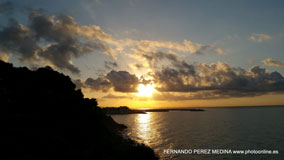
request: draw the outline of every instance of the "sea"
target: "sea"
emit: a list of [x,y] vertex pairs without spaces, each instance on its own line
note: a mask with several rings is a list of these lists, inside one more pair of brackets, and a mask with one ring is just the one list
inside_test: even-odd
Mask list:
[[180,111],[158,112],[149,112],[145,114],[111,115],[117,123],[125,124],[128,128],[123,131],[123,135],[135,140],[140,143],[143,143],[150,147],[159,155],[160,159],[165,160],[171,159],[178,160],[224,160],[228,159],[245,160],[284,160],[284,106],[260,106],[256,107],[228,107],[202,108],[206,111]]

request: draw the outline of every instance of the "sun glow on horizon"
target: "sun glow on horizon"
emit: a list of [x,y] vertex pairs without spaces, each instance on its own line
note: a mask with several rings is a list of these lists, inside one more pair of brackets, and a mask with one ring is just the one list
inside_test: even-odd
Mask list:
[[138,92],[137,96],[143,96],[148,97],[152,96],[153,92],[155,91],[154,86],[154,84],[149,85],[151,84],[143,85],[145,84],[140,84],[138,88]]

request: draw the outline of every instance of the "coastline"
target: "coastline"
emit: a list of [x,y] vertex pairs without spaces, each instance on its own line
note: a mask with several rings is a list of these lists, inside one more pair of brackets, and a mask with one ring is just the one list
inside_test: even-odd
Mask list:
[[204,109],[196,108],[192,108],[176,109],[145,109],[141,110],[135,109],[130,109],[129,107],[125,106],[121,106],[119,107],[103,107],[102,110],[106,115],[115,115],[132,114],[147,114],[147,112],[162,112],[179,111],[189,111],[196,112],[205,111]]

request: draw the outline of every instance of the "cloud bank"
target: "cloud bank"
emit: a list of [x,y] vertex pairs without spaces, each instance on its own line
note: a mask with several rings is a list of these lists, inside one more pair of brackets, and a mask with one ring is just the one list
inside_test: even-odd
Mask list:
[[[146,58],[154,53],[158,53],[161,50],[182,52],[192,54],[201,54],[205,52],[211,52],[219,54],[223,54],[223,50],[215,45],[196,43],[185,39],[182,43],[167,41],[142,40],[124,39],[116,39],[110,34],[105,33],[99,26],[93,25],[80,25],[70,16],[63,15],[57,16],[52,16],[40,10],[34,10],[29,13],[27,25],[20,24],[15,20],[10,20],[8,25],[0,29],[0,43],[1,59],[7,60],[7,57],[13,55],[17,55],[20,61],[28,62],[29,64],[41,66],[46,65],[50,65],[59,69],[69,71],[75,74],[81,73],[80,72],[79,68],[72,63],[72,59],[80,57],[85,54],[95,53],[93,51],[100,51],[108,55],[115,61],[117,60],[117,55],[120,54],[131,57],[138,57],[142,55]],[[12,11],[13,5],[10,3],[1,3],[0,6],[1,12]],[[112,69],[118,66],[117,62],[105,61],[105,69]]]
[[[168,100],[173,101],[203,99],[217,99],[237,97],[251,97],[274,93],[284,93],[284,77],[278,72],[270,72],[265,69],[258,66],[255,66],[248,70],[245,70],[241,68],[236,68],[230,67],[227,63],[219,62],[216,64],[212,64],[208,65],[203,63],[192,65],[183,61],[173,60],[178,62],[177,65],[173,65],[151,72],[152,79],[144,82],[141,78],[139,79],[136,75],[128,73],[127,71],[111,71],[104,77],[97,78],[96,80],[90,78],[85,81],[85,86],[98,91],[108,92],[112,87],[115,92],[131,93],[135,93],[139,84],[148,83],[154,83],[158,92],[153,95],[153,100]],[[112,98],[110,95],[104,98]]]
[[137,92],[137,88],[140,83],[141,83],[137,76],[126,71],[115,71],[113,70],[103,77],[100,77],[96,79],[90,78],[87,79],[82,86],[93,89],[93,90],[97,91],[108,92],[112,87],[114,91],[119,92],[127,93],[132,92]]
[[226,63],[219,62],[219,63],[210,65],[202,64],[195,66],[195,74],[185,73],[181,72],[175,69],[170,68],[166,68],[161,71],[155,73],[155,78],[159,87],[156,89],[161,92],[176,92],[191,93],[186,96],[189,99],[210,99],[238,97],[257,96],[270,93],[283,93],[284,89],[284,78],[280,73],[276,72],[269,72],[263,68],[256,66],[247,71],[243,69],[239,68],[233,68],[229,67]]
[[[74,81],[78,88],[89,88],[95,91],[108,92],[135,93],[139,84],[143,84],[154,83],[158,92],[153,95],[153,99],[160,100],[166,99],[171,100],[212,99],[236,97],[255,96],[272,93],[283,93],[284,89],[284,78],[279,72],[268,72],[266,69],[256,66],[248,70],[231,67],[226,63],[222,62],[208,65],[203,63],[195,64],[190,64],[183,60],[179,53],[202,55],[208,52],[218,54],[223,54],[224,50],[213,44],[208,44],[196,43],[189,40],[185,40],[181,42],[147,40],[117,39],[110,34],[105,33],[99,26],[93,25],[80,25],[70,16],[63,15],[57,16],[52,16],[40,11],[32,11],[29,15],[27,24],[23,25],[12,19],[7,26],[0,28],[0,58],[8,62],[10,55],[16,55],[20,61],[28,62],[33,65],[50,65],[59,69],[69,71],[75,74],[80,73],[80,69],[72,63],[72,59],[81,57],[82,55],[89,54],[99,51],[107,55],[112,59],[103,63],[105,68],[111,71],[104,75],[97,78],[90,77],[83,81],[78,79]],[[145,79],[127,71],[114,71],[119,66],[117,62],[118,53],[136,60],[132,66],[138,69],[149,69],[148,75],[143,75],[151,78]],[[273,39],[270,35],[253,33],[249,39],[259,43]],[[13,6],[9,3],[0,3],[0,13],[12,12]],[[283,63],[269,58],[263,61],[264,65],[283,67]],[[114,95],[109,94],[104,98],[114,98]]]
[[37,11],[35,11],[29,14],[29,25],[18,24],[15,20],[11,20],[8,26],[4,27],[0,30],[0,50],[7,54],[17,54],[20,58],[21,61],[29,62],[33,64],[37,62],[43,63],[47,62],[60,69],[70,71],[76,74],[81,71],[74,65],[72,63],[71,59],[80,57],[84,54],[90,53],[95,50],[100,50],[112,56],[112,52],[111,50],[104,41],[108,39],[109,35],[105,33],[97,26],[82,26],[76,23],[72,17],[62,15],[57,17],[53,16],[49,16]]

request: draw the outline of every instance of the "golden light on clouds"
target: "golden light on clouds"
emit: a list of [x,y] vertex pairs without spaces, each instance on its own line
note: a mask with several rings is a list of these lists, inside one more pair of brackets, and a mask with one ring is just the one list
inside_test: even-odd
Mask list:
[[148,97],[152,96],[153,92],[155,91],[154,86],[154,84],[150,84],[144,85],[145,84],[140,84],[138,87],[138,91],[137,96],[143,96]]

